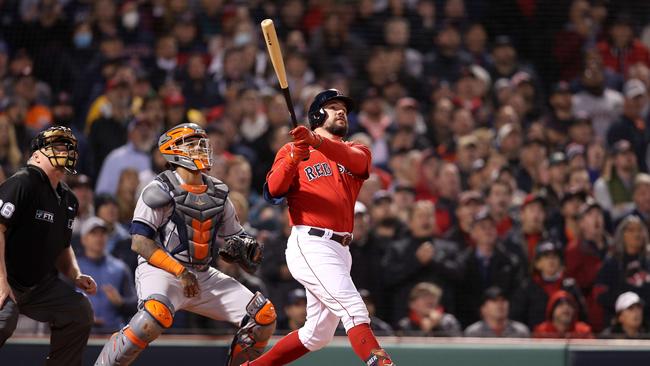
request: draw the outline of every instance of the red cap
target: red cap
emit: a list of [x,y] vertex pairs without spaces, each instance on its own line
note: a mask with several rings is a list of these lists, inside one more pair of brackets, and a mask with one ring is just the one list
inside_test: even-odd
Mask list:
[[164,102],[165,106],[184,106],[185,104],[185,99],[183,95],[179,93],[172,93],[164,98]]
[[545,205],[545,200],[543,196],[537,194],[533,194],[531,193],[526,196],[521,206],[522,209],[529,204],[530,204],[534,202],[538,202],[543,205]]

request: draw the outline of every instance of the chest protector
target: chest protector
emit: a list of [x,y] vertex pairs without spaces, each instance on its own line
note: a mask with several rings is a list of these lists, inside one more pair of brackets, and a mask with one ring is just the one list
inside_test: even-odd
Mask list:
[[228,190],[226,184],[202,174],[204,185],[198,186],[188,186],[180,183],[174,173],[170,171],[165,171],[156,178],[167,185],[174,201],[174,209],[170,219],[175,225],[181,243],[169,253],[175,257],[187,250],[187,260],[176,258],[184,262],[197,265],[208,265],[211,260],[218,229],[222,221]]

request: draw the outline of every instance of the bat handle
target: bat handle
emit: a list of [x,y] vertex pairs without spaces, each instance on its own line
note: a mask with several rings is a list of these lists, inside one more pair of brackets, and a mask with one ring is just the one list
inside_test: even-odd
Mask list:
[[298,125],[291,96],[290,93],[288,86],[287,88],[282,88],[282,91],[288,108],[291,116],[292,128],[296,128]]

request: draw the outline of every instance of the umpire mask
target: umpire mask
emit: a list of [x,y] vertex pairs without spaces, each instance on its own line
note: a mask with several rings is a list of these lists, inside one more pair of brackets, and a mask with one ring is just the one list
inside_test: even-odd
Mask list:
[[70,128],[61,126],[53,126],[42,131],[31,141],[31,148],[32,152],[39,151],[47,157],[54,168],[63,168],[67,173],[72,175],[77,173],[75,169],[78,157],[77,144],[77,140]]

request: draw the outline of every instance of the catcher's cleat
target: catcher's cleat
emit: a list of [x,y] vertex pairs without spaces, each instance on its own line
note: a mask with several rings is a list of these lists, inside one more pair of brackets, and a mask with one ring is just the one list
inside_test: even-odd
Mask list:
[[382,349],[376,349],[371,351],[370,357],[365,361],[367,366],[397,366],[392,361],[386,351]]

